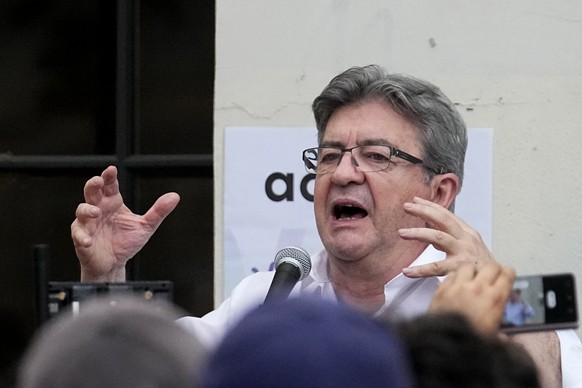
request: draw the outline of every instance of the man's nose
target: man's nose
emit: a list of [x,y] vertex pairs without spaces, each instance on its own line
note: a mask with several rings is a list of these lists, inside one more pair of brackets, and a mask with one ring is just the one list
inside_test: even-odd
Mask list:
[[333,174],[333,179],[335,183],[344,185],[353,182],[357,182],[361,181],[363,174],[359,169],[359,164],[357,160],[352,153],[345,152],[340,159],[337,167]]
[[[354,156],[351,150],[350,151],[346,151],[341,155],[337,168],[341,168],[342,164],[347,164],[350,168],[352,167],[348,165],[351,161],[351,165],[357,169],[359,166],[359,164],[357,160]],[[348,156],[349,153],[349,161],[344,163],[344,160],[346,156]]]

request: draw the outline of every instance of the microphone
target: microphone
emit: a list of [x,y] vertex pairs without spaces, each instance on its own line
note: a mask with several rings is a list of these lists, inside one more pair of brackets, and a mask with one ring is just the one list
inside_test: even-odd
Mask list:
[[311,267],[311,260],[309,255],[304,249],[297,247],[286,247],[279,251],[276,255],[274,260],[275,264],[275,274],[272,282],[265,299],[264,303],[269,303],[286,299],[297,282],[305,278],[310,273]]

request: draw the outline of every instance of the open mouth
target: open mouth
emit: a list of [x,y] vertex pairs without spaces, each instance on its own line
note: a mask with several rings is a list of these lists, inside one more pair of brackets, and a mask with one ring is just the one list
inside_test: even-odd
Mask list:
[[337,220],[356,219],[360,219],[366,217],[368,214],[368,212],[362,208],[355,206],[351,204],[345,205],[335,205],[333,209],[334,216]]

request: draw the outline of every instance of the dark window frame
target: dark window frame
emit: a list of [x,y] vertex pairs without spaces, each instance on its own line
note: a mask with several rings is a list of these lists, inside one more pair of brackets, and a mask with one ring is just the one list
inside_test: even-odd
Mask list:
[[[161,154],[151,155],[135,153],[134,147],[136,135],[136,104],[138,68],[139,28],[138,16],[140,0],[118,0],[116,12],[117,26],[116,44],[117,58],[116,62],[115,131],[115,153],[107,155],[88,154],[84,155],[23,155],[1,154],[0,159],[0,172],[15,172],[35,174],[58,174],[72,169],[92,171],[114,165],[118,168],[118,177],[125,204],[134,210],[136,203],[136,193],[135,178],[150,174],[171,174],[176,176],[205,177],[213,178],[213,154]],[[138,278],[137,260],[133,260],[128,268],[128,279],[132,280]]]

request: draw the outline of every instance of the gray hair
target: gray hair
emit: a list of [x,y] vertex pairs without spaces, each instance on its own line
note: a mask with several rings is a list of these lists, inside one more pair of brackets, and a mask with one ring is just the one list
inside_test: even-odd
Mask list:
[[[452,102],[434,85],[426,81],[399,74],[390,74],[378,65],[370,65],[363,67],[353,67],[336,76],[331,81],[314,101],[312,106],[318,132],[318,140],[321,145],[328,121],[334,112],[343,107],[375,100],[385,102],[398,114],[407,120],[417,129],[422,153],[419,157],[424,161],[425,165],[442,173],[453,173],[458,176],[462,184],[464,169],[464,162],[467,145],[467,133],[465,125],[459,113]],[[425,167],[424,169],[428,182],[437,174]]]
[[77,317],[70,312],[63,311],[42,326],[30,346],[20,366],[17,387],[22,388],[83,387],[98,388],[102,387],[119,388],[130,386],[156,388],[192,388],[198,386],[200,374],[206,361],[208,352],[194,335],[180,327],[173,321],[184,313],[174,305],[160,301],[143,301],[130,297],[117,299],[115,304],[100,298],[85,302]]

